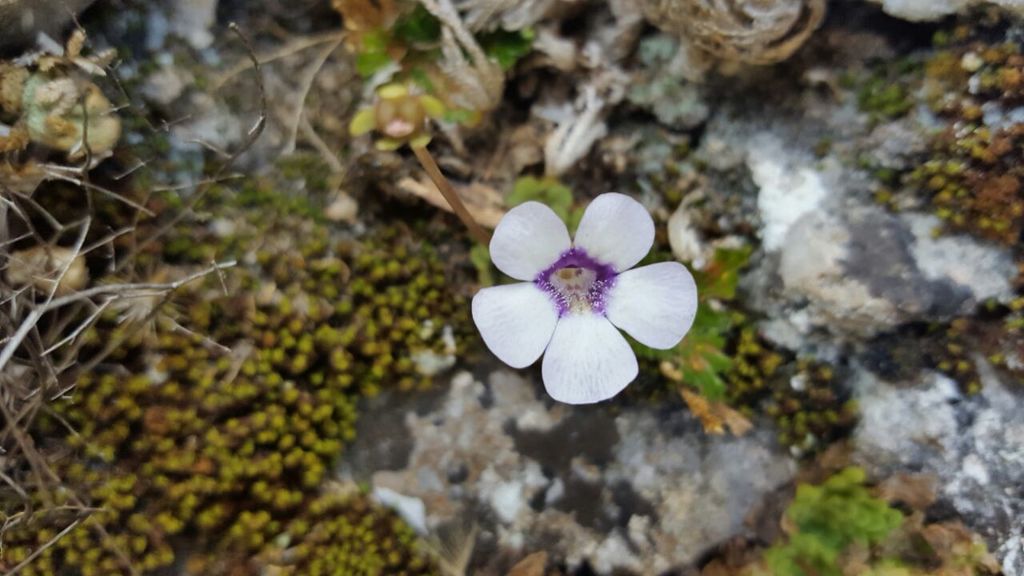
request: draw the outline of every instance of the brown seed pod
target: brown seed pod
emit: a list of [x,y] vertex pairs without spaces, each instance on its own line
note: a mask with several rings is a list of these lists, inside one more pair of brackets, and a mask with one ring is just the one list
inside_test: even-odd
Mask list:
[[647,18],[662,30],[682,36],[685,41],[721,60],[759,65],[772,64],[786,59],[801,46],[825,18],[825,0],[642,0],[641,4]]

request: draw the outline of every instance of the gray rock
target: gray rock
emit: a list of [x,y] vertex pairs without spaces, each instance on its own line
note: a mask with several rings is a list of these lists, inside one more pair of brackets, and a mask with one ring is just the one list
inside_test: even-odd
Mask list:
[[4,48],[33,42],[39,33],[47,34],[60,42],[60,31],[70,23],[75,16],[91,4],[94,0],[0,0],[0,48]]
[[[944,319],[972,311],[981,301],[1011,299],[1016,268],[1008,250],[964,236],[933,236],[940,222],[929,216],[907,212],[895,215],[874,204],[871,191],[875,184],[868,174],[853,167],[843,154],[859,155],[855,146],[819,159],[811,151],[812,137],[824,137],[804,116],[787,120],[784,115],[765,112],[763,121],[746,117],[726,123],[716,117],[710,119],[700,152],[710,159],[729,158],[731,167],[738,152],[757,190],[757,225],[762,248],[742,282],[746,303],[767,317],[761,325],[765,336],[788,349],[834,348],[837,343],[869,337],[910,321]],[[892,139],[896,148],[911,150],[925,140],[907,125],[893,124],[874,130],[849,121],[844,138],[868,143],[879,165],[903,167],[908,159],[895,149],[873,144]],[[825,108],[812,107],[828,127],[850,111],[822,104]]]
[[141,89],[142,95],[151,102],[160,106],[169,106],[184,93],[195,81],[194,75],[183,68],[175,65],[170,53],[165,53],[153,58],[160,67],[146,77]]
[[1024,419],[1024,400],[1019,393],[1008,390],[984,360],[976,357],[983,384],[982,392],[976,396],[964,397],[954,382],[939,374],[924,374],[918,383],[894,385],[879,380],[868,371],[860,371],[854,385],[863,419],[854,435],[855,459],[877,477],[885,477],[899,471],[911,470],[935,475],[942,500],[951,505],[970,527],[985,537],[1002,563],[1005,575],[1024,575]]
[[761,221],[760,237],[765,250],[774,251],[781,248],[788,232],[803,216],[818,212],[829,199],[836,196],[834,191],[842,189],[835,182],[835,168],[830,176],[815,166],[807,153],[787,148],[781,138],[768,132],[761,132],[751,137],[747,150],[746,162],[752,177],[759,190],[757,203]]
[[[470,519],[482,522],[480,537],[513,554],[543,549],[576,567],[587,561],[598,574],[620,571],[654,574],[691,563],[712,547],[747,530],[744,521],[768,494],[791,480],[796,465],[765,430],[743,438],[708,437],[685,411],[657,414],[648,409],[630,408],[613,413],[602,407],[577,408],[540,401],[541,387],[510,372],[498,371],[484,384],[465,372],[455,377],[445,397],[431,407],[405,411],[402,416],[412,448],[392,469],[362,468],[350,460],[346,469],[350,476],[367,475],[376,491],[388,490],[425,503],[427,528],[432,531]],[[374,420],[390,420],[379,406]]]
[[1009,252],[977,241],[968,236],[958,235],[945,235],[937,236],[933,233],[944,225],[934,216],[909,213],[902,217],[914,237],[911,250],[915,265],[925,279],[929,281],[952,283],[958,290],[965,290],[969,295],[968,305],[990,299],[1004,300],[1010,297],[1017,268]]
[[900,170],[912,168],[915,161],[923,154],[927,152],[927,140],[921,136],[920,131],[909,122],[901,122],[896,121],[882,123],[875,127],[865,139],[864,148],[864,156],[874,166]]
[[790,311],[802,310],[800,332],[822,329],[842,337],[867,337],[909,321],[941,319],[969,312],[983,300],[1011,298],[1016,267],[1008,251],[964,236],[933,237],[932,231],[940,224],[933,217],[916,214],[894,216],[877,207],[852,205],[843,210],[811,212],[798,219],[787,232],[780,253],[777,272],[783,287],[782,294]]
[[169,11],[170,19],[170,31],[187,42],[197,50],[205,49],[213,43],[214,39],[212,28],[216,21],[216,12],[218,0],[174,0]]
[[[873,0],[874,2],[882,4],[884,10],[891,15],[913,21],[921,21],[938,20],[944,17],[964,11],[970,7],[985,4],[985,0]],[[1024,0],[991,0],[991,4],[995,4],[1017,12],[1024,12]]]
[[785,295],[790,299],[794,309],[803,309],[807,312],[801,319],[801,332],[816,328],[824,328],[831,332],[851,334],[867,334],[897,323],[899,312],[896,303],[872,293],[868,283],[869,279],[847,275],[845,269],[851,255],[852,233],[838,218],[822,213],[814,213],[799,220],[786,237],[779,261],[778,273],[781,278]]

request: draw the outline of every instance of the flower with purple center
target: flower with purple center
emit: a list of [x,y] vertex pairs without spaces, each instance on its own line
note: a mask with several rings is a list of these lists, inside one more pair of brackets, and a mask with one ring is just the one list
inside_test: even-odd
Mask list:
[[630,197],[615,192],[599,195],[586,209],[573,241],[561,219],[546,205],[529,201],[510,210],[499,223],[490,244],[491,259],[500,271],[522,282],[482,289],[472,300],[472,316],[487,347],[501,360],[516,369],[532,365],[543,353],[542,376],[547,391],[556,400],[571,404],[588,404],[614,397],[638,375],[637,358],[619,328],[646,346],[663,350],[676,346],[692,326],[697,307],[697,288],[689,271],[679,262],[664,262],[632,269],[649,251],[654,241],[654,222],[646,209]]

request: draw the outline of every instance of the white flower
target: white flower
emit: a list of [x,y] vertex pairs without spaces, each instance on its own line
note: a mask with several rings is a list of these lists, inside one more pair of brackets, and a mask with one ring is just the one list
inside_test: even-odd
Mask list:
[[571,404],[595,403],[615,396],[637,376],[639,363],[619,328],[646,346],[663,350],[676,346],[692,326],[697,306],[696,284],[687,269],[679,262],[664,262],[629,270],[649,252],[655,236],[653,219],[639,203],[623,194],[609,193],[598,196],[587,208],[573,242],[562,220],[546,205],[529,201],[510,210],[501,220],[490,243],[491,260],[503,273],[525,282],[482,289],[472,300],[472,315],[486,345],[500,360],[517,369],[531,365],[546,351],[541,372],[547,391],[556,400]]

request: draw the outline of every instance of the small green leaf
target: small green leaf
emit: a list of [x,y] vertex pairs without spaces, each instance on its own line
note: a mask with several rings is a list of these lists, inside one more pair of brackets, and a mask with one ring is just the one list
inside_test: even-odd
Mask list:
[[385,53],[391,40],[390,36],[383,30],[378,29],[367,32],[361,36],[360,53]]
[[441,25],[438,19],[425,9],[422,4],[418,4],[412,12],[398,20],[393,27],[393,34],[395,38],[411,44],[420,44],[435,43],[439,41],[441,32]]
[[695,271],[694,275],[698,288],[698,292],[702,300],[715,299],[728,301],[734,299],[739,278],[739,273],[747,264],[752,253],[752,248],[746,246],[738,249],[717,249],[711,263],[702,270]]
[[575,235],[576,231],[585,212],[585,208],[581,207],[578,207],[570,210],[566,222],[567,227],[571,235]]
[[573,198],[571,189],[553,178],[538,178],[531,176],[524,176],[517,179],[514,185],[513,190],[506,199],[506,205],[511,208],[528,201],[537,201],[547,205],[564,221],[569,219]]
[[469,255],[471,263],[477,271],[478,280],[482,287],[487,287],[495,285],[494,275],[488,247],[482,244],[474,244],[470,251]]
[[372,76],[377,72],[387,66],[391,61],[390,57],[386,54],[378,53],[361,53],[356,58],[356,68],[359,75],[364,78]]
[[444,115],[443,120],[450,123],[461,124],[468,122],[475,117],[474,111],[458,108],[448,108]]
[[391,56],[387,53],[389,38],[383,31],[376,31],[367,34],[363,37],[361,46],[359,52],[356,57],[356,69],[358,74],[364,78],[368,78],[392,62]]
[[413,83],[414,83],[421,88],[428,94],[435,94],[435,86],[424,69],[420,67],[415,67],[409,71],[409,76]]
[[632,339],[628,339],[638,357],[655,361],[668,360],[681,372],[684,385],[694,388],[709,400],[716,401],[723,399],[726,391],[725,374],[733,367],[733,360],[723,351],[727,336],[734,326],[734,315],[726,310],[718,310],[706,305],[698,308],[693,327],[683,340],[674,348],[667,350],[658,350],[647,347]]
[[529,29],[516,32],[501,30],[484,34],[478,38],[486,54],[496,61],[504,71],[511,70],[519,60],[532,51],[532,45],[535,35],[533,31]]

